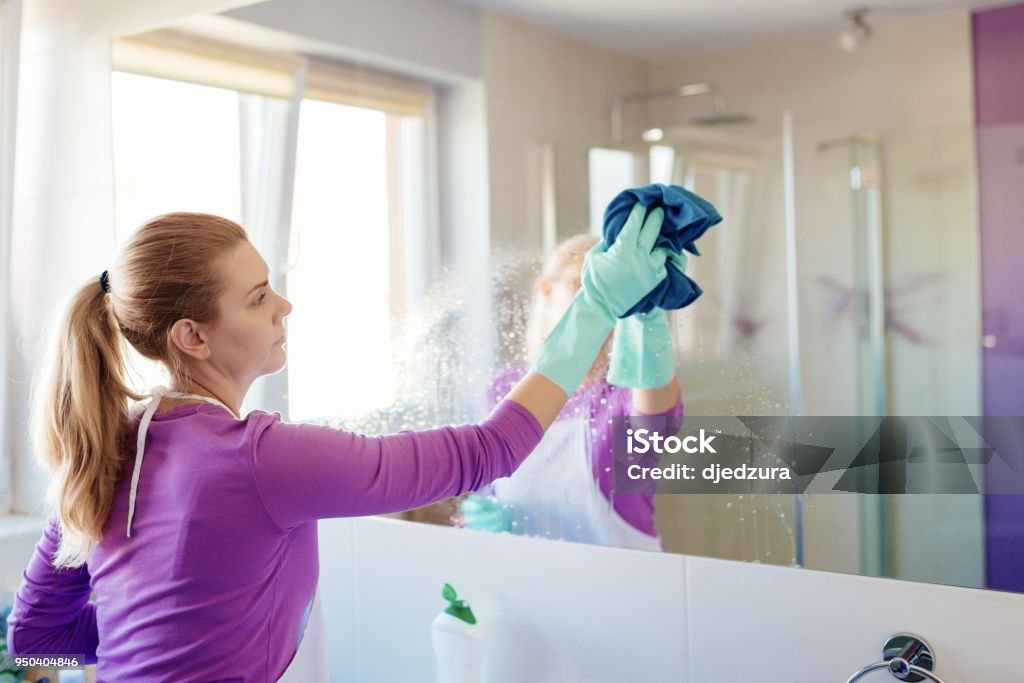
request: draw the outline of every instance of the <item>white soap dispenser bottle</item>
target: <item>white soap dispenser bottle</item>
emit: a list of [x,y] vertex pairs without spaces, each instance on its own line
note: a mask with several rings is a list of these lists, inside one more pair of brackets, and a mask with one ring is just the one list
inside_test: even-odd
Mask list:
[[453,587],[446,583],[441,594],[449,603],[448,607],[436,616],[432,625],[432,640],[437,666],[437,683],[482,683],[482,669],[484,645],[484,635],[482,627],[477,621],[468,604],[463,600],[459,600]]

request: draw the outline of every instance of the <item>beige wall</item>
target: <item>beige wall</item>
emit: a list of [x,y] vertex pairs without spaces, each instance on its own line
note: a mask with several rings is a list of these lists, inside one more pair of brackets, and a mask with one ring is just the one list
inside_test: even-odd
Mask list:
[[542,245],[541,218],[541,192],[542,146],[557,142],[557,151],[573,149],[556,160],[558,193],[556,221],[560,234],[570,234],[588,229],[587,201],[586,146],[604,141],[608,134],[610,108],[613,101],[624,93],[645,90],[648,71],[643,60],[624,57],[569,40],[556,34],[488,11],[483,16],[483,68],[487,94],[488,144],[490,153],[492,245],[538,248]]

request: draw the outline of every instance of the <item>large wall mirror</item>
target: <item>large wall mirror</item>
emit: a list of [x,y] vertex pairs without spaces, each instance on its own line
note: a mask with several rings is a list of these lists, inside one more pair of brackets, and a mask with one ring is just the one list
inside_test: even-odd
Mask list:
[[[568,22],[558,8],[515,11],[528,3],[430,2],[417,7],[418,21],[393,14],[401,3],[366,3],[365,26],[345,23],[345,9],[327,2],[272,0],[117,41],[112,86],[119,229],[126,233],[146,216],[183,206],[227,215],[246,224],[295,308],[290,320],[288,368],[255,384],[246,407],[279,410],[292,420],[315,420],[371,434],[480,420],[529,361],[530,345],[550,321],[550,291],[574,286],[574,252],[600,232],[604,207],[622,189],[653,183],[680,185],[713,203],[725,219],[705,234],[686,271],[705,291],[694,304],[670,315],[684,416],[968,416],[1011,414],[1014,406],[986,403],[982,359],[998,342],[983,329],[982,253],[971,9],[879,16],[870,35],[836,42],[845,25],[838,11],[809,27],[795,18],[783,36],[742,29],[718,46],[705,41],[687,52],[688,22],[654,31],[650,42],[609,37],[645,35],[652,25],[627,18]],[[503,505],[500,485],[469,505],[457,498],[398,515],[410,521],[458,526],[474,510],[481,530],[660,550],[635,536],[657,534],[663,551],[967,586],[1024,589],[1005,577],[1024,567],[1009,503],[998,512],[984,494],[655,494],[653,504],[617,503],[597,454],[610,417],[631,413],[627,395],[597,392],[570,403],[572,416],[589,422],[581,439],[566,433],[552,448],[562,468],[586,475],[588,485],[520,486],[516,505]],[[582,516],[619,527],[601,538],[576,534]]]

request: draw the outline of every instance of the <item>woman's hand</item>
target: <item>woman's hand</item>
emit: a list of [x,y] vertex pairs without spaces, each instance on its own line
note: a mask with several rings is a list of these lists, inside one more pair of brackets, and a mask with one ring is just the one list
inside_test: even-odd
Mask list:
[[498,502],[495,498],[474,493],[470,493],[460,502],[459,509],[463,527],[494,532],[511,531],[511,516],[506,506]]
[[633,208],[614,244],[607,249],[602,239],[587,253],[581,275],[582,290],[597,304],[604,307],[615,319],[624,314],[666,278],[667,272],[665,263],[670,253],[663,249],[654,250],[654,245],[660,233],[665,211],[658,206],[647,215],[647,207],[638,202]]
[[653,249],[664,218],[664,211],[659,206],[648,213],[646,205],[637,202],[612,248],[605,249],[603,242],[588,252],[581,276],[581,287],[565,313],[545,340],[534,362],[533,370],[506,396],[528,410],[546,431],[586,375],[619,317],[635,305],[667,276],[666,261],[669,256],[664,249]]
[[561,387],[567,397],[573,394],[591,366],[599,350],[614,327],[616,320],[645,296],[666,277],[666,252],[662,249],[652,250],[660,231],[665,212],[659,207],[649,212],[643,204],[637,202],[614,245],[606,250],[601,242],[587,254],[581,274],[581,287],[567,310],[543,344],[534,363],[534,370]]

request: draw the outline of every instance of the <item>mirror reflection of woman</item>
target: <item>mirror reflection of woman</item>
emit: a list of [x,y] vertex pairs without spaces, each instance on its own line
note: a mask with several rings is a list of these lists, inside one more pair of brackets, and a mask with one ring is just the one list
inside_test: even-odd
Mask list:
[[[404,511],[477,489],[519,468],[585,375],[616,320],[666,277],[666,253],[653,247],[664,215],[637,205],[616,244],[588,255],[587,283],[540,348],[533,368],[481,423],[370,437],[323,425],[285,422],[278,413],[239,411],[248,390],[257,377],[278,372],[286,364],[286,324],[293,305],[268,283],[272,273],[239,224],[210,214],[175,213],[158,216],[138,228],[107,270],[75,289],[59,315],[33,388],[32,431],[35,453],[52,476],[46,499],[52,514],[25,572],[7,623],[10,654],[82,655],[86,664],[97,664],[97,681],[327,681],[325,641],[319,601],[317,519]],[[174,390],[159,386],[142,395],[127,384],[127,345],[165,367]],[[347,293],[340,292],[338,310],[321,312],[343,318]]]
[[[649,349],[644,359],[659,366],[641,380],[636,368],[608,367],[636,357],[637,352],[606,340],[584,380],[527,462],[509,478],[498,479],[479,496],[472,494],[460,504],[460,523],[470,528],[648,550],[664,550],[655,525],[653,486],[642,493],[614,494],[615,464],[612,451],[613,428],[623,429],[624,423],[612,420],[634,416],[654,416],[649,422],[661,431],[679,429],[683,409],[666,313],[658,309],[642,319],[620,321],[615,334],[631,332],[628,326],[660,326],[660,360]],[[584,257],[600,240],[594,235],[580,234],[560,243],[545,262],[538,280],[526,336],[529,357],[533,357],[579,291]],[[489,409],[527,372],[523,367],[500,372],[491,385],[488,397]],[[621,386],[609,384],[609,376]]]

